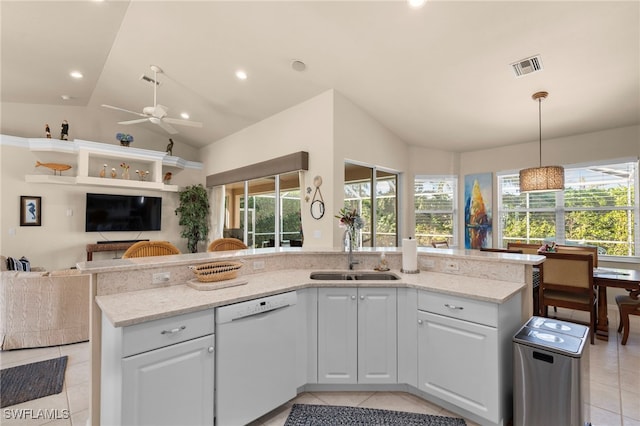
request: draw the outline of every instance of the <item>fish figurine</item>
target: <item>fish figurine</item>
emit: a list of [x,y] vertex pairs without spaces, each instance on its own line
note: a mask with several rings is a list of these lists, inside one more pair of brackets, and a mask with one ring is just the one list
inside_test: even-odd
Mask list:
[[35,167],[39,167],[41,166],[46,167],[53,170],[55,175],[57,171],[61,175],[62,171],[65,171],[70,169],[73,167],[70,165],[58,163],[42,163],[39,161],[37,161]]

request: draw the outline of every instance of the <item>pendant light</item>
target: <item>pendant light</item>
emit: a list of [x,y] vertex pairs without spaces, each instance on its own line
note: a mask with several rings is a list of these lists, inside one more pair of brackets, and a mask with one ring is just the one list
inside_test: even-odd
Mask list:
[[532,98],[538,102],[539,112],[539,167],[524,169],[519,172],[519,180],[520,192],[529,192],[556,191],[564,189],[564,168],[561,166],[542,166],[542,149],[541,116],[541,102],[548,96],[548,92],[543,91],[532,94]]

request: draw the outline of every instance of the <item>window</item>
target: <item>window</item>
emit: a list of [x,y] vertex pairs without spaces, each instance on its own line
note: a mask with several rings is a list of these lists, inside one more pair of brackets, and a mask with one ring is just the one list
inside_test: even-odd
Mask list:
[[[398,227],[397,214],[398,201],[397,197],[398,175],[394,173],[371,167],[358,165],[346,162],[345,166],[344,207],[351,209],[355,208],[361,215],[365,223],[363,228],[359,235],[359,247],[394,247],[398,246],[397,231]],[[373,192],[370,188],[376,188]]]
[[550,240],[562,244],[584,244],[598,246],[602,255],[629,257],[639,255],[638,246],[638,160],[631,161],[565,167],[565,190],[556,192],[524,193],[519,192],[518,174],[502,174],[498,176],[499,210],[499,227],[498,231],[500,247],[506,247],[509,242],[519,242],[542,243]]
[[457,202],[457,176],[416,176],[414,182],[415,237],[419,246],[430,246],[433,239],[439,240],[446,239],[450,246],[456,245]]

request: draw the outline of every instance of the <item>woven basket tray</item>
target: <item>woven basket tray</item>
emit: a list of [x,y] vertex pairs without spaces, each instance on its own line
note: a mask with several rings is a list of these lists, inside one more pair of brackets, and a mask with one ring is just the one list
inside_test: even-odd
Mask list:
[[224,262],[216,262],[204,264],[196,266],[189,266],[195,274],[198,281],[203,282],[211,282],[227,280],[236,278],[238,269],[243,265],[239,262],[222,261]]

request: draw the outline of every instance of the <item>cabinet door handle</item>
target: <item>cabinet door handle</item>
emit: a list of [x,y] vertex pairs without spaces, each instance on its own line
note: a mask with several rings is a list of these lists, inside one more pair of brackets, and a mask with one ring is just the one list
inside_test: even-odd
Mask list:
[[212,346],[211,346],[208,348],[208,352],[211,353],[215,352],[214,351],[214,347]]
[[164,330],[160,333],[163,334],[173,334],[181,331],[187,328],[184,325],[180,327],[170,330]]
[[360,297],[361,300],[364,300],[365,298],[364,294],[363,296],[362,294]]
[[453,305],[446,303],[448,304],[444,304],[444,306],[450,309],[452,309],[463,310],[464,308],[460,306]]
[[354,296],[353,294],[351,297],[351,300],[355,300],[356,298],[355,294]]
[[418,324],[422,324],[423,322],[423,320],[418,320]]

